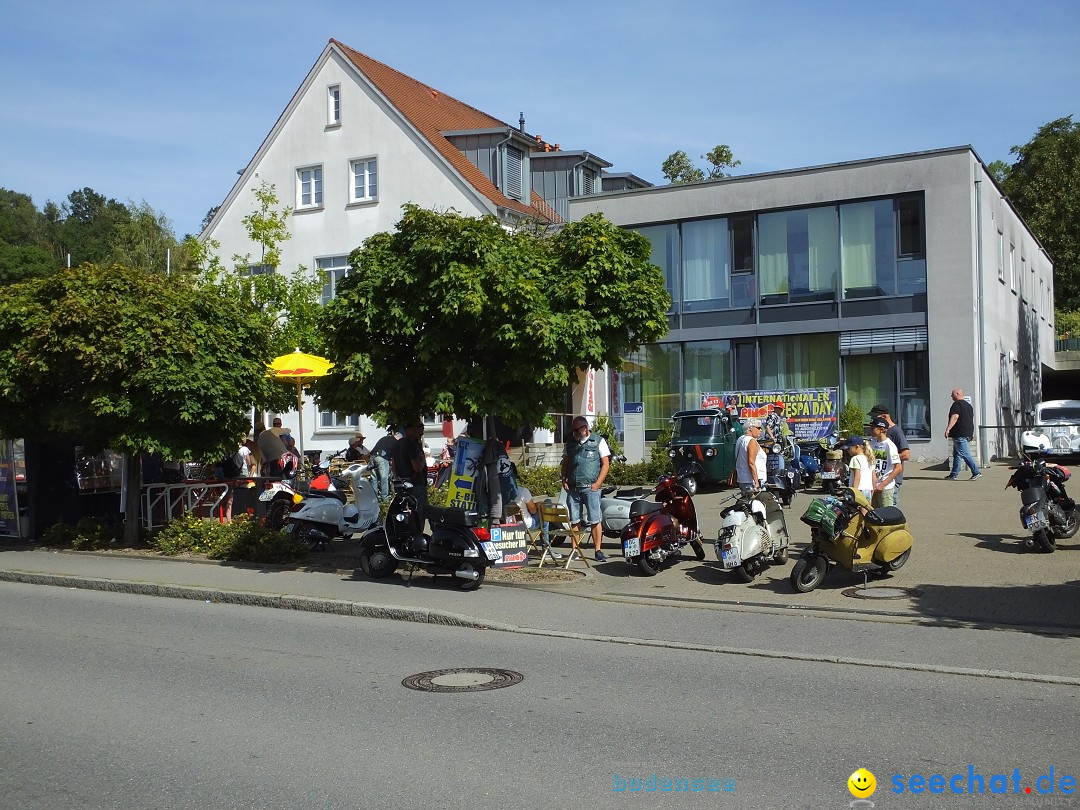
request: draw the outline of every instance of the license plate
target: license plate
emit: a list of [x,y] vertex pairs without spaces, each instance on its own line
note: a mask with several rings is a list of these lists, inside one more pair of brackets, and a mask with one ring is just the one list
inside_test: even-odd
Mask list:
[[1034,532],[1047,528],[1048,528],[1048,522],[1037,515],[1024,516],[1024,522],[1025,526],[1029,531]]
[[828,480],[835,479],[839,477],[839,473],[830,471],[822,472],[821,476],[823,480]]
[[272,500],[275,494],[272,490],[264,490],[259,496],[258,501],[264,502]]
[[724,567],[727,568],[735,568],[741,564],[741,556],[738,548],[733,546],[731,549],[722,549],[721,559]]
[[624,541],[623,551],[624,557],[629,558],[640,556],[641,552],[639,538],[633,537]]
[[495,547],[493,542],[488,541],[484,541],[481,543],[487,557],[491,561],[497,561],[501,559],[500,552]]

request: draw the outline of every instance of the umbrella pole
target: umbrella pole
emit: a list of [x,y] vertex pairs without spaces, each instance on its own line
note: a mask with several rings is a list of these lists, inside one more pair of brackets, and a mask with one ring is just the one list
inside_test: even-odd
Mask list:
[[297,379],[297,396],[299,420],[299,429],[298,444],[301,463],[301,469],[303,469],[304,452],[303,447],[304,430],[303,427],[303,417],[302,380]]

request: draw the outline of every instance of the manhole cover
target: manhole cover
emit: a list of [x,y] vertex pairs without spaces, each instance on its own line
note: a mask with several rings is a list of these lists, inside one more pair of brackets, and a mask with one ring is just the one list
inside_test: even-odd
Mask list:
[[459,668],[431,671],[409,676],[402,680],[403,686],[419,691],[430,692],[472,692],[493,690],[513,686],[523,681],[523,674],[505,669],[486,668]]
[[854,587],[843,590],[843,595],[855,598],[885,600],[912,598],[921,594],[920,590],[909,588],[903,588],[883,586],[875,587]]

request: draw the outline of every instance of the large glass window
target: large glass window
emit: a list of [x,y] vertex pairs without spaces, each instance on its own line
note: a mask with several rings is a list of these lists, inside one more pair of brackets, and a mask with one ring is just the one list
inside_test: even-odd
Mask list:
[[758,269],[762,304],[834,299],[839,261],[839,248],[837,210],[834,206],[806,209],[760,215],[758,219]]
[[682,408],[682,390],[680,386],[680,344],[649,344],[636,351],[624,365],[622,377],[624,402],[642,402],[644,406],[644,418],[646,431],[657,431],[666,427],[672,414]]
[[839,371],[837,359],[839,351],[838,336],[833,333],[795,335],[761,339],[760,376],[760,389],[802,388],[835,386],[839,384]]
[[683,297],[684,310],[695,310],[728,308],[729,302],[729,288],[730,254],[727,219],[717,219],[683,223],[682,230]]
[[841,240],[844,298],[854,298],[895,294],[895,241],[893,225],[893,204],[891,200],[878,200],[840,206]]
[[700,393],[730,390],[733,382],[731,347],[730,340],[691,342],[684,344],[683,363],[685,384],[683,388],[684,397],[683,407],[688,409],[700,407]]
[[878,403],[887,404],[892,410],[893,418],[909,438],[930,438],[928,362],[925,350],[884,354],[853,355],[843,358],[844,378],[844,402],[854,401],[866,413]]
[[634,229],[649,240],[652,246],[650,262],[660,267],[664,274],[666,288],[671,292],[673,301],[673,308],[678,306],[677,296],[676,273],[679,261],[678,254],[678,230],[675,224],[645,227]]

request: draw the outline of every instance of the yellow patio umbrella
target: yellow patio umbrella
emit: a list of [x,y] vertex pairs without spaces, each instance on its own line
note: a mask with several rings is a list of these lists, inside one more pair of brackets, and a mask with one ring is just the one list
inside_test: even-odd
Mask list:
[[301,458],[303,458],[303,387],[315,379],[327,375],[334,364],[325,358],[301,352],[298,348],[292,353],[277,357],[267,365],[268,375],[284,382],[295,383],[297,390],[297,404],[299,416],[299,429],[298,446]]

